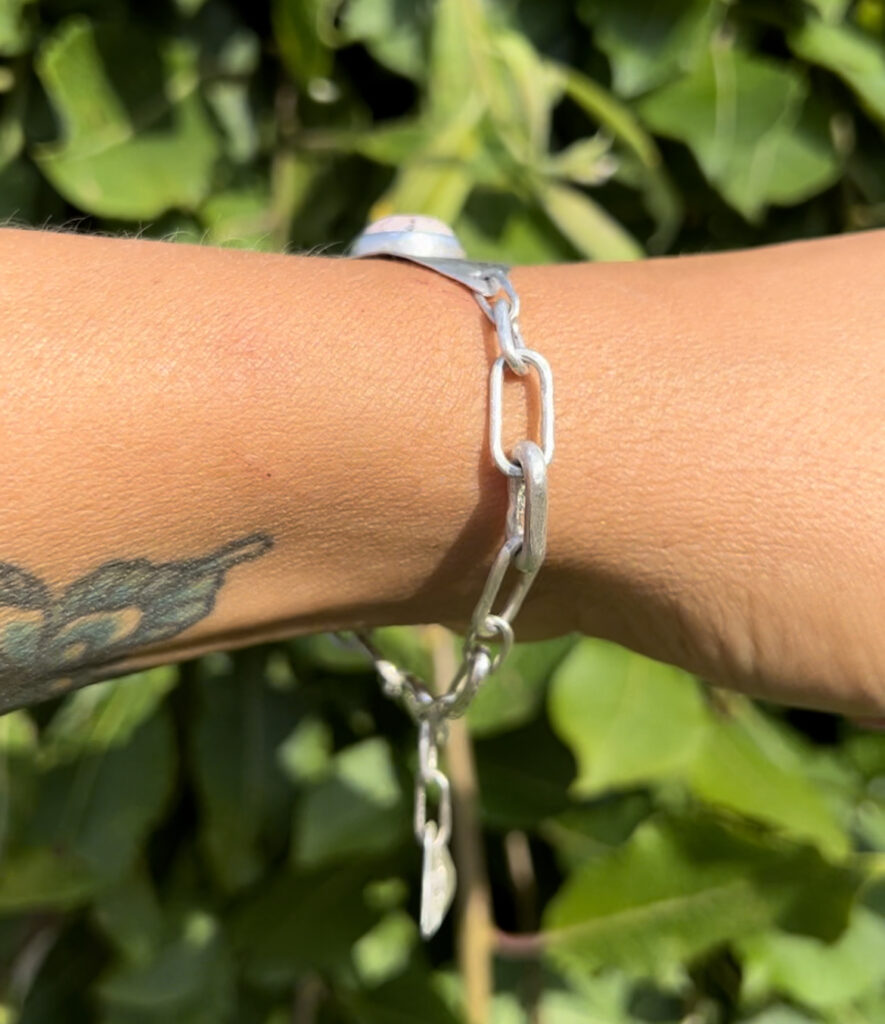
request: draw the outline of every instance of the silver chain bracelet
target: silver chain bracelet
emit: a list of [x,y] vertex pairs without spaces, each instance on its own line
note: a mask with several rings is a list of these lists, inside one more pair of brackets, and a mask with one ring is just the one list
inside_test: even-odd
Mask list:
[[[456,882],[455,868],[448,848],[452,827],[452,807],[449,780],[439,767],[439,751],[446,739],[447,721],[464,714],[481,684],[505,659],[514,641],[513,622],[544,560],[546,547],[547,495],[547,470],[554,453],[553,379],[549,364],[541,354],[525,346],[519,326],[520,300],[509,278],[507,265],[468,261],[451,227],[433,217],[396,215],[372,223],[351,245],[350,257],[395,257],[423,266],[469,288],[496,331],[501,353],[492,364],[489,380],[489,435],[492,461],[507,478],[509,498],[504,541],[492,565],[465,638],[462,660],[446,693],[434,695],[425,682],[386,659],[365,630],[350,633],[373,660],[385,694],[401,703],[418,725],[418,768],[415,787],[414,831],[423,855],[420,926],[425,939],[436,933],[452,904]],[[503,381],[505,368],[526,379],[533,368],[539,377],[541,405],[540,443],[521,439],[507,457],[502,442]],[[505,604],[493,611],[511,566],[516,574]],[[429,815],[429,791],[436,795],[436,817]]]

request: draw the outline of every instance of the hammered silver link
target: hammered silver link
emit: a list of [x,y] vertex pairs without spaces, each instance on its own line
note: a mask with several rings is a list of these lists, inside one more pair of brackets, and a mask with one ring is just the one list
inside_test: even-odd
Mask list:
[[534,573],[542,564],[546,554],[547,514],[547,468],[543,453],[536,443],[529,441],[520,441],[514,447],[512,455],[523,471],[520,477],[508,476],[509,500],[507,519],[507,536],[522,535],[523,543],[515,558],[515,567],[523,573]]

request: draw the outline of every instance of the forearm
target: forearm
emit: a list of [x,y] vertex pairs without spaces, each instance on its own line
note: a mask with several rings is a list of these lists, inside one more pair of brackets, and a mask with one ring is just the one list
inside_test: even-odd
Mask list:
[[885,232],[874,232],[735,253],[648,261],[640,264],[551,267],[531,271],[524,304],[526,337],[556,337],[565,365],[557,365],[560,436],[552,505],[554,560],[570,567],[562,584],[580,612],[579,626],[759,696],[859,714],[882,714],[885,707],[885,288]]
[[[486,504],[502,500],[479,481],[486,365],[473,301],[420,270],[383,262],[284,257],[150,242],[4,230],[0,235],[0,313],[4,327],[0,350],[0,431],[5,494],[0,506],[1,563],[9,567],[0,623],[5,625],[0,692],[27,686],[29,699],[87,676],[313,629],[439,616],[464,564],[487,556],[494,537]],[[131,609],[121,609],[97,570],[133,558],[144,559]],[[73,621],[114,612],[115,633],[83,651],[66,642]],[[41,599],[28,601],[18,569],[46,585]],[[64,596],[76,582],[91,594],[72,614]],[[44,633],[38,649],[29,648],[22,622],[38,622]]]
[[[501,538],[507,487],[487,456],[486,388],[495,341],[469,294],[433,275],[399,263],[271,256],[157,243],[0,231],[2,400],[0,420],[6,499],[0,506],[1,561],[40,579],[46,588],[25,608],[6,601],[2,690],[27,700],[64,685],[70,664],[101,674],[276,636],[358,623],[466,621]],[[883,539],[885,348],[879,328],[885,305],[876,284],[885,268],[882,237],[866,236],[740,254],[627,264],[516,269],[525,338],[551,359],[557,386],[557,455],[550,471],[549,557],[516,627],[523,640],[578,629],[607,636],[724,681],[784,697],[871,711],[885,703]],[[141,558],[137,608],[113,610],[116,634],[93,630],[87,651],[71,609],[100,617],[121,600],[96,572],[111,563]],[[526,435],[519,382],[507,387],[506,439]],[[39,658],[28,652],[24,620],[43,624]]]

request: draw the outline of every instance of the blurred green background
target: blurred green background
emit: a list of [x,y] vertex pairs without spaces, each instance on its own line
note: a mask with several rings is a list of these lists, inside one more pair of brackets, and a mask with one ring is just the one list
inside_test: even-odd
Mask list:
[[[481,694],[468,719],[474,764],[460,745],[460,778],[478,778],[477,817],[462,833],[486,861],[471,873],[477,893],[488,879],[496,932],[486,949],[480,923],[458,932],[451,919],[426,947],[416,937],[418,853],[409,829],[415,733],[404,715],[381,696],[369,664],[326,634],[186,663],[95,686],[0,720],[0,1024],[223,1024],[449,1024],[490,1019],[497,1024],[881,1024],[885,1019],[885,739],[827,715],[764,708],[606,643],[575,637],[521,646]],[[278,0],[153,0],[0,0],[0,216],[6,221],[261,248],[340,252],[368,217],[398,210],[432,213],[454,222],[473,256],[532,262],[713,250],[870,227],[885,223],[885,4],[882,0],[793,2],[685,0]],[[438,631],[391,627],[377,641],[422,671],[446,641]]]

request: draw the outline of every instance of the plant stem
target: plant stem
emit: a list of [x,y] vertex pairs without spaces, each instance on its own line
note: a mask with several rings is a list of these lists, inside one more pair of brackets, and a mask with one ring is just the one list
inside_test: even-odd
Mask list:
[[291,1012],[291,1024],[315,1024],[322,1003],[327,993],[326,988],[321,978],[315,974],[308,974],[298,984],[294,991]]
[[[454,820],[453,851],[458,877],[458,916],[456,928],[457,959],[463,984],[466,1019],[470,1024],[488,1024],[493,986],[493,926],[490,893],[478,811],[477,782],[471,739],[464,719],[457,719],[450,722],[446,764],[451,785]],[[437,692],[445,688],[453,677],[457,666],[453,637],[446,628],[433,625],[426,628],[434,665],[434,685]]]
[[512,960],[534,960],[540,957],[545,947],[544,937],[541,933],[515,934],[497,930],[494,937],[494,951],[500,958]]
[[[506,834],[504,841],[504,851],[515,899],[517,927],[521,933],[529,933],[538,926],[538,898],[537,885],[529,842],[526,832],[515,830]],[[542,976],[540,960],[529,963],[521,979],[521,997],[526,1016],[527,1024],[539,1024],[540,1016],[539,1004],[542,992]]]

